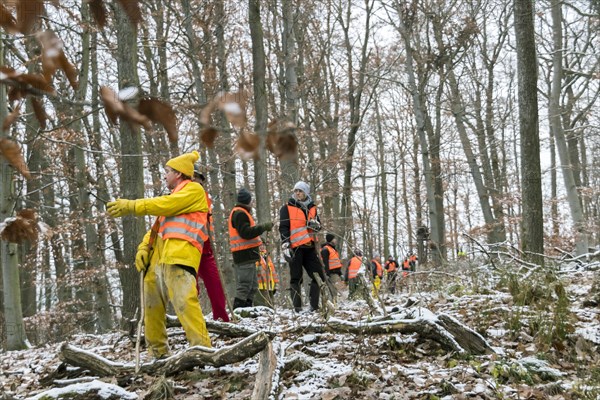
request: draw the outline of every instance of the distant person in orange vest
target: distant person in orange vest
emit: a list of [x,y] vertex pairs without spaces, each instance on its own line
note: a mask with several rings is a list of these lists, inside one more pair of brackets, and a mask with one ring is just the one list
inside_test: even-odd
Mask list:
[[360,271],[365,268],[362,265],[362,251],[358,249],[354,250],[354,255],[349,261],[346,275],[345,276],[349,286],[349,293],[348,298],[352,298],[354,295],[358,287],[358,276]]
[[390,293],[394,294],[395,292],[396,280],[397,276],[398,264],[395,260],[391,254],[385,263],[384,267],[387,272],[387,277],[388,285]]
[[409,255],[408,259],[409,259],[410,270],[411,272],[415,272],[416,270],[416,266],[418,258],[417,257],[412,251]]
[[410,271],[410,263],[408,255],[404,260],[402,266],[403,273],[402,271],[403,278],[405,278],[409,275]]
[[330,279],[332,283],[336,284],[341,281],[342,267],[340,256],[336,248],[336,240],[334,235],[329,232],[326,236],[326,243],[322,245],[321,254],[321,258],[326,269],[326,272]]
[[320,288],[313,274],[318,274],[323,282],[325,279],[323,269],[317,254],[315,234],[321,230],[320,218],[317,214],[317,209],[310,195],[309,185],[302,181],[295,183],[292,196],[280,210],[280,221],[279,230],[282,242],[282,251],[290,267],[290,293],[293,306],[296,312],[302,311],[302,302],[300,288],[304,268],[311,279],[309,298],[311,310],[315,311],[319,309]]
[[233,208],[228,219],[229,224],[230,246],[232,252],[237,285],[233,308],[248,307],[252,307],[254,297],[258,289],[258,284],[256,268],[256,263],[261,261],[259,248],[262,243],[260,236],[263,232],[270,231],[273,227],[273,222],[267,222],[257,225],[254,220],[251,214],[252,209],[250,205],[252,200],[252,195],[247,189],[243,188],[238,192],[236,205]]
[[206,178],[200,171],[199,165],[195,163],[194,170],[194,181],[200,183],[205,190],[207,204],[209,208],[208,218],[209,230],[210,234],[208,239],[205,241],[196,279],[198,292],[200,278],[203,282],[208,296],[211,303],[213,316],[213,320],[221,320],[228,323],[230,320],[226,310],[226,298],[211,244],[210,238],[214,231],[212,215],[212,200],[206,189],[205,184]]
[[268,253],[266,245],[263,243],[259,248],[261,259],[256,265],[258,281],[258,291],[254,298],[255,305],[262,305],[267,307],[274,308],[274,296],[276,292],[279,281],[278,276],[271,258]]

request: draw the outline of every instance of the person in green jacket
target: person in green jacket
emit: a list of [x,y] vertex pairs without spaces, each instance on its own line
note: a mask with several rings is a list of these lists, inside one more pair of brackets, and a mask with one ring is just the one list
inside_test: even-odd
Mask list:
[[171,159],[166,163],[164,179],[172,194],[148,199],[118,199],[107,204],[107,212],[114,217],[120,217],[131,214],[136,215],[158,215],[157,235],[151,251],[149,244],[153,235],[149,230],[138,247],[135,264],[138,271],[145,272],[144,283],[145,307],[145,336],[149,351],[156,358],[168,357],[169,351],[165,319],[167,302],[171,302],[191,346],[201,346],[210,347],[211,343],[197,295],[196,277],[204,242],[208,237],[207,227],[208,207],[204,190],[200,184],[191,180],[194,172],[194,164],[199,158],[198,152],[194,151]]

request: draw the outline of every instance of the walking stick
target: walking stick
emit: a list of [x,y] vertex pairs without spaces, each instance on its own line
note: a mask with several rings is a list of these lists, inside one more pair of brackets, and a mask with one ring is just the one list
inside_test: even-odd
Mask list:
[[[139,274],[140,296],[140,319],[138,320],[136,340],[135,357],[136,362],[135,367],[135,373],[137,374],[140,369],[140,353],[141,335],[141,331],[145,315],[145,305],[144,286],[145,270],[141,270]],[[158,234],[160,223],[160,217],[157,217],[151,229],[151,233],[147,247],[148,253],[148,262],[149,264],[152,256],[154,242]]]
[[140,353],[141,331],[143,322],[145,315],[144,305],[145,301],[144,296],[144,272],[140,271],[139,275],[140,293],[140,319],[138,320],[136,341],[135,354],[135,374],[139,373],[140,367]]

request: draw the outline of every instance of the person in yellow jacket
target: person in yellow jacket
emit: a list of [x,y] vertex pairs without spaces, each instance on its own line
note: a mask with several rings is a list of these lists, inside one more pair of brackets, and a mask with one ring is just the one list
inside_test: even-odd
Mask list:
[[274,308],[274,296],[276,292],[279,281],[275,267],[271,258],[269,255],[265,244],[264,243],[259,246],[260,260],[256,262],[256,266],[258,282],[258,290],[254,298],[254,304]]
[[107,212],[114,217],[120,217],[131,214],[138,215],[154,215],[159,217],[159,223],[156,228],[158,232],[150,255],[148,245],[152,236],[152,230],[147,233],[138,248],[135,265],[139,272],[145,271],[144,285],[145,305],[145,336],[149,351],[156,359],[169,355],[165,316],[167,303],[171,302],[191,346],[201,346],[210,347],[211,343],[197,295],[196,277],[204,242],[208,237],[206,228],[208,208],[203,188],[200,184],[191,180],[194,172],[194,164],[199,158],[198,152],[194,151],[171,159],[166,163],[164,179],[172,194],[153,198],[132,200],[120,199],[107,203]]

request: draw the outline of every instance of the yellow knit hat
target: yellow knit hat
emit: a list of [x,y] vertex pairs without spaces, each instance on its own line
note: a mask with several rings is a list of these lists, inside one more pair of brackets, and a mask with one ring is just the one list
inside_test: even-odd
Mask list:
[[199,153],[196,151],[192,151],[191,153],[187,153],[171,159],[165,164],[178,172],[180,172],[189,177],[193,177],[194,173],[194,164],[199,158]]

